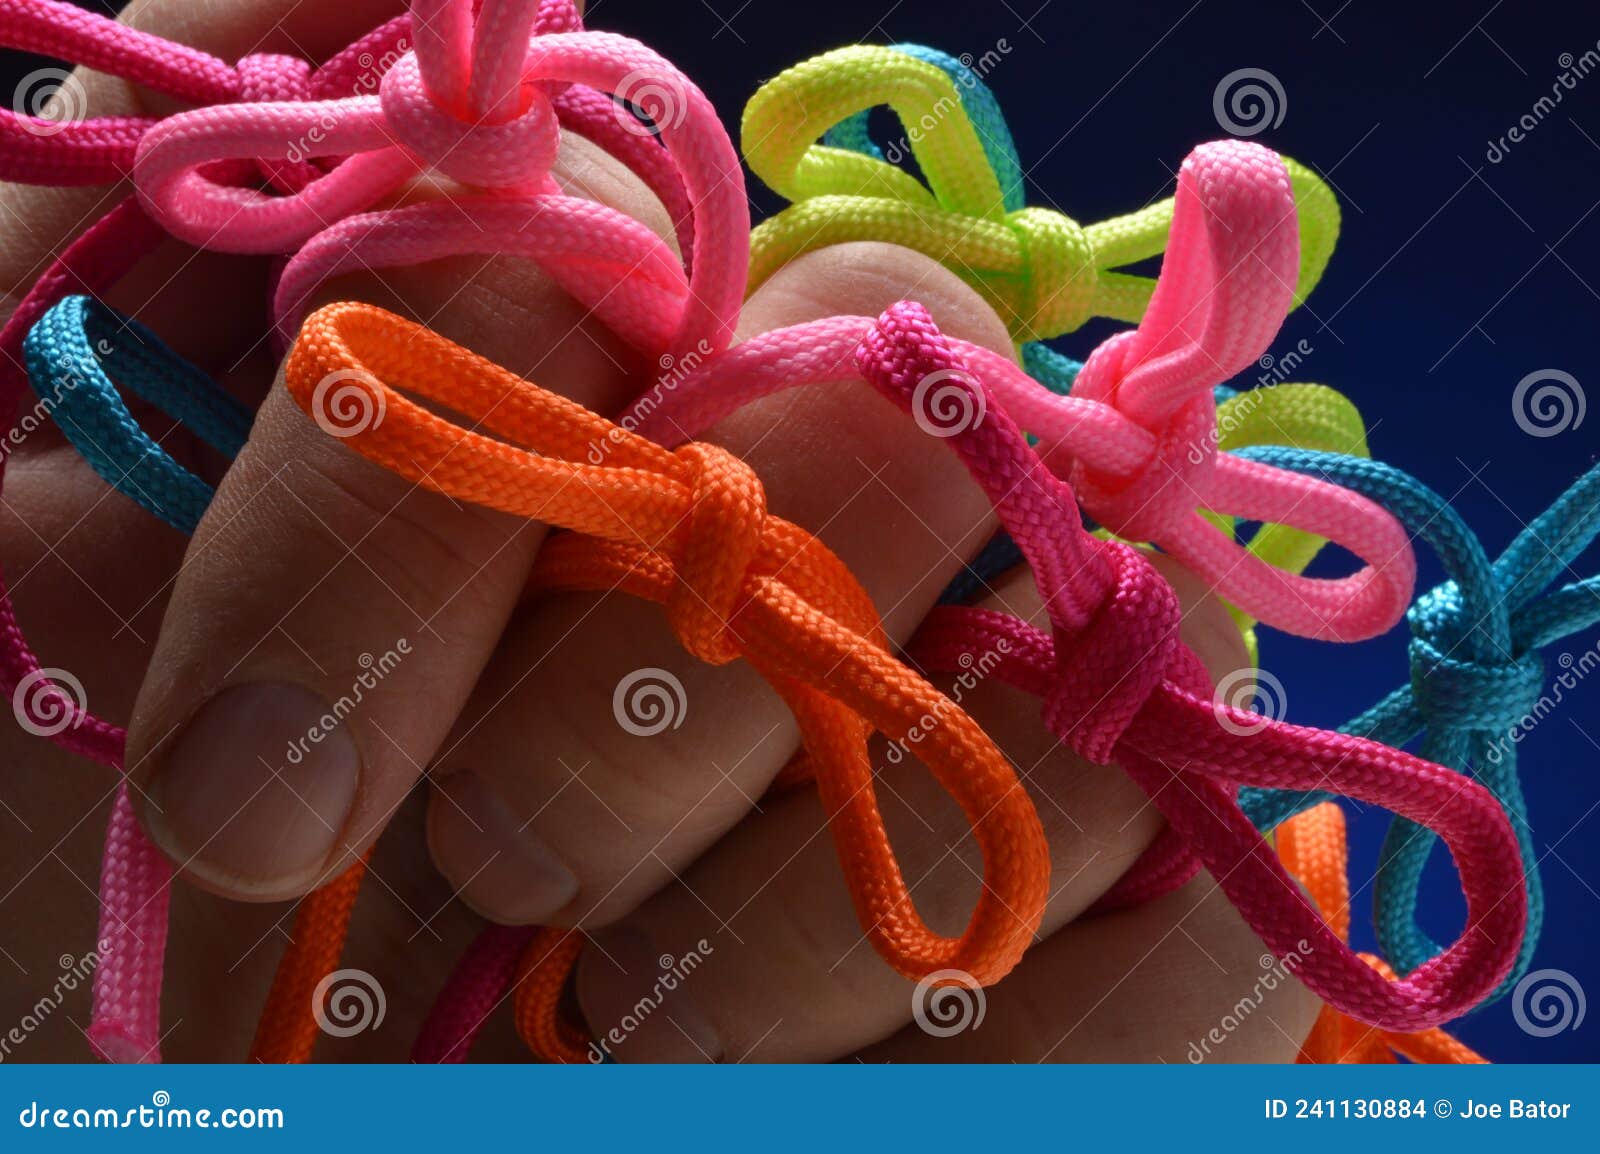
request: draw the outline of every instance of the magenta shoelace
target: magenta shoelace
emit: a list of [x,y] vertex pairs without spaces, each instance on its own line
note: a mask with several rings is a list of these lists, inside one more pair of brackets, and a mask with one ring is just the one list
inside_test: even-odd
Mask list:
[[[569,0],[446,0],[424,0],[315,69],[285,56],[248,57],[236,66],[48,0],[0,0],[0,43],[73,59],[202,106],[167,118],[107,117],[37,135],[22,117],[0,116],[0,177],[57,185],[103,183],[133,174],[137,190],[62,252],[0,332],[0,396],[14,414],[23,382],[16,353],[30,325],[66,292],[104,293],[167,234],[216,251],[282,254],[269,323],[287,340],[316,284],[337,273],[472,251],[528,256],[634,346],[657,355],[706,344],[704,365],[636,425],[667,444],[689,439],[750,399],[796,385],[862,375],[960,452],[1029,559],[1052,614],[1050,636],[999,615],[945,608],[929,620],[914,649],[933,669],[1004,637],[1014,646],[1002,675],[1045,699],[1045,724],[1087,759],[1119,762],[1152,796],[1172,826],[1105,904],[1145,899],[1208,867],[1267,943],[1280,952],[1316,942],[1298,972],[1315,991],[1359,1018],[1401,1030],[1452,1018],[1491,990],[1511,965],[1524,918],[1515,841],[1493,797],[1463,777],[1383,746],[1213,707],[1194,658],[1177,640],[1174,595],[1136,550],[1083,533],[1076,503],[1125,538],[1156,542],[1257,618],[1305,635],[1353,641],[1388,629],[1408,604],[1415,566],[1404,530],[1376,505],[1342,488],[1216,452],[1211,389],[1265,350],[1289,306],[1299,250],[1283,164],[1268,150],[1240,142],[1202,147],[1184,165],[1168,254],[1146,322],[1097,349],[1071,398],[1051,395],[1003,357],[941,336],[916,305],[899,305],[878,319],[837,317],[728,346],[745,285],[749,223],[738,159],[704,95],[654,52],[622,37],[582,31]],[[1385,982],[1331,935],[1236,807],[1238,784],[1335,790],[1394,810],[1437,830],[1455,852],[1468,902],[1468,926],[1452,948],[1402,982]],[[169,867],[138,831],[124,790],[112,815],[102,887],[102,934],[115,944],[97,975],[93,1040],[108,1058],[155,1060]],[[560,123],[619,156],[661,197],[677,227],[681,258],[638,222],[591,202],[562,196],[549,176]],[[528,931],[491,929],[460,965],[417,1052],[458,1058],[515,975],[510,958]],[[1343,579],[1308,579],[1263,565],[1198,514],[1201,508],[1303,528],[1347,547],[1365,566]],[[55,741],[120,769],[124,732],[80,710]],[[0,672],[9,690],[40,671],[0,583]],[[427,168],[467,186],[450,200],[375,212],[372,206]],[[611,95],[635,92],[660,140],[620,117]],[[1018,424],[1041,437],[1043,459],[1026,446]],[[374,94],[364,79],[390,54]]]
[[[1527,916],[1515,838],[1502,808],[1483,787],[1443,767],[1369,740],[1278,722],[1213,701],[1205,671],[1179,638],[1177,596],[1136,548],[1087,534],[1077,513],[1076,481],[1098,469],[1134,472],[1134,491],[1169,473],[1166,462],[1138,455],[1153,440],[1171,454],[1216,444],[1196,412],[1218,384],[1264,352],[1287,311],[1297,250],[1287,175],[1276,155],[1258,145],[1232,141],[1201,146],[1183,163],[1166,261],[1149,311],[1139,329],[1110,338],[1091,358],[1093,398],[1057,398],[1004,358],[940,334],[922,306],[903,302],[879,318],[837,317],[762,334],[728,350],[634,412],[638,431],[671,447],[702,435],[742,404],[782,390],[860,376],[911,413],[929,434],[946,438],[994,503],[1001,522],[1023,548],[1050,614],[1049,634],[999,612],[943,606],[930,616],[908,651],[930,671],[964,672],[977,660],[1004,653],[994,675],[1043,699],[1046,727],[1087,761],[1121,764],[1167,817],[1168,829],[1097,907],[1102,911],[1160,896],[1206,868],[1274,953],[1296,956],[1296,975],[1323,998],[1355,1018],[1395,1031],[1425,1028],[1456,1017],[1491,991],[1513,964]],[[1441,834],[1454,853],[1468,906],[1465,929],[1445,953],[1400,981],[1388,981],[1333,934],[1236,803],[1240,784],[1332,791],[1409,816]],[[1271,476],[1222,454],[1213,475],[1240,468],[1234,496],[1241,515],[1297,524],[1341,541],[1370,563],[1363,575],[1324,585],[1340,591],[1301,608],[1322,624],[1391,581],[1408,598],[1413,571],[1408,546],[1354,494],[1328,485],[1248,484]],[[488,1015],[516,980],[506,957],[533,934],[497,926],[460,961],[412,1053],[417,1060],[463,1061]],[[1191,439],[1137,425],[1105,398],[1152,406],[1183,427]],[[1013,419],[1019,413],[1044,437],[1036,454]]]
[[[63,124],[0,110],[0,178],[56,186],[110,183],[132,175],[138,190],[82,233],[45,269],[0,331],[0,403],[13,420],[26,387],[20,346],[34,323],[66,294],[105,294],[168,235],[217,251],[285,254],[274,296],[279,308],[295,307],[321,279],[351,268],[420,261],[457,253],[513,252],[533,258],[622,335],[654,355],[682,348],[721,348],[730,339],[743,287],[749,226],[737,158],[707,99],[665,60],[627,38],[585,31],[570,0],[423,0],[314,68],[295,57],[250,55],[235,65],[54,0],[0,0],[0,44],[78,62],[201,107],[166,118],[110,117]],[[124,785],[112,810],[102,871],[101,938],[111,944],[96,976],[91,1041],[106,1058],[158,1061],[159,1003],[171,869],[138,828]],[[656,195],[674,221],[681,259],[639,222],[590,201],[563,196],[549,175],[560,123],[624,161]],[[7,691],[37,685],[26,706],[65,712],[44,728],[63,747],[122,770],[126,735],[54,686],[26,641],[0,574],[0,676]],[[359,213],[430,166],[466,186],[450,203]],[[613,101],[633,93],[661,135]],[[696,232],[706,237],[714,258],[690,264]],[[249,187],[264,178],[272,193]]]

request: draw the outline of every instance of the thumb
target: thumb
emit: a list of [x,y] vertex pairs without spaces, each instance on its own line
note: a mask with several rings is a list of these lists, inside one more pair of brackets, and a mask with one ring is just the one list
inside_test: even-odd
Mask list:
[[[193,882],[227,896],[251,900],[284,900],[321,885],[365,852],[431,761],[493,649],[524,585],[544,529],[521,519],[459,504],[362,460],[305,415],[279,384],[263,404],[244,450],[229,469],[189,546],[130,725],[127,763],[137,811],[151,838]],[[366,299],[408,313],[476,351],[602,412],[626,402],[639,359],[526,260],[455,258],[343,279],[327,289],[334,299]],[[608,156],[568,134],[555,174],[565,185],[655,226],[666,216],[644,185]]]

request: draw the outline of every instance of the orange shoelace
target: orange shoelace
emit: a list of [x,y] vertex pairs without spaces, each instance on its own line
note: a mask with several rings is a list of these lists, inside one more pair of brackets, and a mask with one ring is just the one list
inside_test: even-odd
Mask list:
[[[285,383],[301,406],[330,420],[326,381],[361,390],[364,421],[339,431],[354,450],[424,487],[577,533],[552,537],[542,548],[528,592],[621,590],[661,604],[686,650],[715,665],[742,658],[760,671],[796,715],[805,754],[780,780],[814,776],[863,932],[889,964],[913,979],[940,969],[961,969],[987,986],[1013,968],[1038,928],[1048,887],[1049,850],[1034,808],[1009,764],[974,721],[890,653],[871,600],[838,558],[811,534],[766,512],[765,493],[751,468],[722,448],[696,441],[670,452],[410,322],[372,306],[344,303],[325,307],[306,321],[285,368]],[[961,937],[940,936],[920,919],[890,844],[876,800],[867,740],[875,730],[915,751],[966,814],[985,861],[985,887]],[[359,879],[357,867],[304,902],[261,1023],[251,1057],[264,1061],[304,1061],[318,1033],[309,1009],[314,982],[337,965]],[[516,1014],[526,1036],[546,1058],[570,1057],[582,1044],[560,1021],[555,1004],[582,937],[575,931],[547,930],[526,955]],[[435,415],[402,393],[423,397],[468,419],[474,432]],[[911,738],[918,722],[932,715],[942,723]]]
[[[1288,871],[1304,886],[1338,937],[1348,943],[1351,923],[1346,820],[1339,804],[1326,801],[1283,822],[1275,831],[1277,850]],[[1370,1027],[1329,1006],[1324,1006],[1297,1059],[1302,1063],[1394,1063],[1397,1055],[1422,1064],[1482,1064],[1488,1061],[1439,1027],[1413,1033],[1390,1032]],[[1360,957],[1393,981],[1395,974],[1382,959],[1364,952]]]

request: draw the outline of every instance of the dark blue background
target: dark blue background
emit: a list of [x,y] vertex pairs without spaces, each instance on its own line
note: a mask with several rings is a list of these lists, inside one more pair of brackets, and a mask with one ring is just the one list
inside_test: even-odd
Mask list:
[[[1029,179],[1029,199],[1091,222],[1169,195],[1172,174],[1193,144],[1221,135],[1211,107],[1217,81],[1240,67],[1263,68],[1281,79],[1287,98],[1283,124],[1259,138],[1321,171],[1336,188],[1346,215],[1338,251],[1308,306],[1289,319],[1276,351],[1310,340],[1303,376],[1345,390],[1368,417],[1373,452],[1446,493],[1494,553],[1597,457],[1600,412],[1556,438],[1529,437],[1512,421],[1511,390],[1530,371],[1556,368],[1574,374],[1600,406],[1600,369],[1594,342],[1600,299],[1600,74],[1592,74],[1497,165],[1485,151],[1552,89],[1566,52],[1577,58],[1600,42],[1600,11],[1584,3],[1409,4],[1357,1],[1074,4],[1055,0],[992,0],[962,3],[897,0],[598,0],[589,23],[641,37],[678,63],[705,88],[731,126],[756,85],[792,63],[849,42],[919,41],[958,55],[1010,48],[987,78],[1007,111]],[[1570,971],[1589,992],[1600,992],[1600,969],[1590,953],[1600,934],[1600,676],[1582,685],[1522,746],[1525,777],[1551,912],[1535,965]],[[1292,720],[1332,726],[1360,711],[1406,675],[1404,628],[1372,644],[1337,648],[1266,634],[1261,660],[1286,683]],[[1456,1033],[1498,1062],[1600,1059],[1600,1018],[1546,1040],[1524,1034],[1505,1000],[1459,1024]],[[1454,936],[1461,903],[1446,855],[1437,852],[1427,883],[1428,924],[1436,936]],[[1375,812],[1353,821],[1356,878],[1369,878],[1385,821]],[[1081,358],[1107,330],[1092,326],[1059,345]],[[1600,645],[1593,630],[1549,655]],[[751,187],[759,213],[781,207],[763,188]],[[1600,551],[1591,548],[1572,576],[1596,572]],[[1423,552],[1422,581],[1438,581],[1438,565]]]

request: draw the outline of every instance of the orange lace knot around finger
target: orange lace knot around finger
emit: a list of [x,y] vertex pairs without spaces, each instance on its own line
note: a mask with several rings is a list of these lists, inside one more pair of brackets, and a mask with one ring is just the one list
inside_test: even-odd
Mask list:
[[[285,383],[298,404],[354,451],[425,488],[570,531],[545,541],[529,585],[530,596],[557,591],[622,591],[663,605],[669,623],[689,653],[716,665],[742,658],[759,671],[794,713],[863,934],[893,969],[916,981],[940,969],[957,969],[989,985],[1013,968],[1039,925],[1048,888],[1050,855],[1036,811],[1005,757],[961,709],[891,654],[871,599],[842,562],[815,536],[767,511],[765,493],[753,470],[722,447],[693,442],[671,452],[410,322],[372,306],[342,302],[308,317],[285,367]],[[941,935],[922,922],[878,811],[870,738],[875,731],[916,755],[963,809],[984,859],[984,887],[960,936]],[[569,971],[577,950],[546,948],[537,985],[548,1013],[555,1007],[551,968]],[[535,1032],[546,1044],[559,1037],[548,1021]],[[461,425],[433,410],[441,408],[465,419]]]

